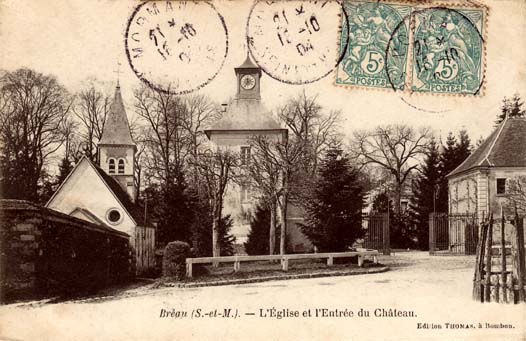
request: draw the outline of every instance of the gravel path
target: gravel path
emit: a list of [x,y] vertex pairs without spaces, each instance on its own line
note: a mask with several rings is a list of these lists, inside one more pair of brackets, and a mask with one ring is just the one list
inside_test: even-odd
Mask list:
[[[152,289],[150,284],[128,290],[116,296],[53,304],[38,303],[0,307],[0,337],[25,340],[184,340],[188,339],[245,340],[307,340],[311,339],[326,340],[420,340],[427,336],[448,340],[505,340],[526,340],[526,305],[480,304],[471,300],[471,282],[473,274],[474,256],[441,256],[431,257],[422,252],[402,252],[390,257],[382,256],[380,262],[391,267],[390,271],[384,273],[356,276],[277,281],[230,286],[195,288],[166,288]],[[231,309],[229,318],[223,317],[225,309]],[[497,326],[501,328],[487,328],[486,323]]]

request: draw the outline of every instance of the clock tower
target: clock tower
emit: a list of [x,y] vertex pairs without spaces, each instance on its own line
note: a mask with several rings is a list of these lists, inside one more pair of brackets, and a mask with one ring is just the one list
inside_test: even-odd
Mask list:
[[235,71],[237,78],[237,90],[236,99],[261,99],[260,92],[260,80],[262,73],[260,68],[253,63],[248,54],[247,53],[247,57],[243,64],[235,69]]

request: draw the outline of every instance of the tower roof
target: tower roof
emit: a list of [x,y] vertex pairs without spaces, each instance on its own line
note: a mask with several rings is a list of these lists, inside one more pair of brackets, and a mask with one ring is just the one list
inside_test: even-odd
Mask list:
[[235,71],[236,73],[243,70],[257,70],[260,76],[261,76],[261,68],[256,65],[252,60],[250,57],[249,53],[247,53],[247,56],[245,60],[240,66],[235,68]]
[[472,152],[468,158],[447,176],[450,177],[470,170],[479,167],[526,167],[526,118],[506,118],[490,135],[477,149]]
[[271,111],[267,109],[261,101],[257,99],[234,99],[229,104],[226,111],[221,118],[213,124],[211,128],[205,131],[208,137],[212,131],[246,131],[269,130],[283,130],[273,117]]
[[129,124],[124,106],[119,84],[117,85],[113,102],[110,107],[110,110],[106,119],[102,136],[99,142],[100,145],[135,145],[131,135]]

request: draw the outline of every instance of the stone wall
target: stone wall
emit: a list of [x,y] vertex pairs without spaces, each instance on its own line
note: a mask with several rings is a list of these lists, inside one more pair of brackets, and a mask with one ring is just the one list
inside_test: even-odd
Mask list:
[[53,296],[66,296],[87,293],[127,279],[132,275],[132,266],[128,235],[106,226],[98,225],[39,206],[27,201],[11,200],[0,200],[0,302],[5,303],[23,299],[34,299]]

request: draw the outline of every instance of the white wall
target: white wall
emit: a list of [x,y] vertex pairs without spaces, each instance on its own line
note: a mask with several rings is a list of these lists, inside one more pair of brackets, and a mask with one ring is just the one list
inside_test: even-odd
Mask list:
[[[132,219],[125,211],[112,193],[107,187],[95,169],[89,163],[86,159],[82,159],[74,171],[63,185],[60,190],[46,206],[50,208],[64,213],[69,214],[77,207],[85,208],[109,225],[117,230],[133,235],[135,224]],[[106,215],[111,208],[117,208],[123,218],[119,224],[112,224],[107,220]]]

